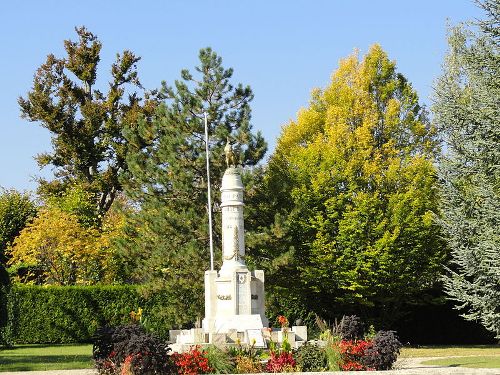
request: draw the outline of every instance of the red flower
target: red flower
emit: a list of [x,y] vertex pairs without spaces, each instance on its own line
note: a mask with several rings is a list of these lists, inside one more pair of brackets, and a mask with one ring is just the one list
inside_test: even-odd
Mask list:
[[195,375],[207,373],[211,370],[208,363],[208,359],[206,356],[206,351],[200,351],[199,346],[191,347],[189,351],[181,354],[177,353],[172,354],[173,359],[178,368],[178,375]]
[[266,365],[266,372],[279,373],[284,372],[284,370],[290,371],[295,369],[296,363],[291,352],[282,352],[278,354],[275,352],[270,353],[271,356]]
[[365,370],[364,366],[359,363],[351,361],[352,362],[347,362],[345,363],[340,366],[343,371],[358,371]]
[[342,362],[340,366],[342,370],[347,371],[373,370],[373,369],[366,367],[360,363],[361,358],[365,355],[365,351],[372,346],[372,342],[363,340],[342,340],[339,344],[340,351],[342,355]]
[[287,327],[289,323],[287,318],[285,316],[279,315],[277,319],[278,322],[282,328],[285,327]]

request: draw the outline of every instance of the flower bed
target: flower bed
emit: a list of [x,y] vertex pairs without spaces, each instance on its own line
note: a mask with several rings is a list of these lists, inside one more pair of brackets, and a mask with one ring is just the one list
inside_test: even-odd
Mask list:
[[344,317],[340,324],[332,329],[325,329],[319,344],[308,343],[293,351],[288,340],[288,320],[281,315],[278,319],[283,335],[282,343],[273,342],[270,335],[267,340],[268,350],[262,350],[249,346],[238,345],[224,350],[211,346],[205,348],[194,346],[184,353],[171,353],[168,345],[153,334],[147,332],[139,323],[113,328],[101,328],[95,336],[94,351],[94,359],[100,375],[138,375],[161,374],[170,375],[174,374],[185,375],[239,373],[257,373],[262,372],[281,373],[301,371],[362,371],[390,369],[396,360],[401,346],[394,331],[364,332],[363,326],[357,317]]

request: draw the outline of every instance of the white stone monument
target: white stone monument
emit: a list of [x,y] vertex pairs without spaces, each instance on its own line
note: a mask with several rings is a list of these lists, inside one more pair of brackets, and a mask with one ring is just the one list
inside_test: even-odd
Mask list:
[[250,271],[245,264],[245,245],[243,211],[243,186],[238,168],[234,167],[229,167],[224,174],[221,187],[222,231],[222,249],[223,263],[220,271],[205,271],[205,318],[203,322],[203,330],[210,336],[214,334],[228,334],[234,331],[245,333],[249,330],[261,329],[268,326],[268,321],[265,315],[264,294],[264,272],[260,270]]
[[[261,346],[266,346],[263,334],[263,328],[267,327],[269,322],[265,315],[264,271],[260,270],[250,271],[245,262],[245,237],[243,211],[243,193],[244,189],[237,164],[237,159],[228,140],[226,147],[226,160],[228,167],[223,175],[221,188],[222,232],[222,251],[223,263],[220,270],[205,271],[205,317],[202,322],[202,328],[194,328],[190,330],[170,330],[171,347],[173,351],[181,352],[187,350],[194,344],[213,344],[219,346],[235,345],[237,343]],[[307,327],[294,327],[287,334],[288,341],[296,347],[307,341]],[[283,334],[282,329],[271,332],[264,330],[267,335],[275,336],[273,340],[281,343],[283,339],[279,334]]]

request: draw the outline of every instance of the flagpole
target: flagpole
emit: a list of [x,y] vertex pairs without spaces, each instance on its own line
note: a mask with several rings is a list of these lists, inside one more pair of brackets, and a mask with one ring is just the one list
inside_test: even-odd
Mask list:
[[212,272],[214,269],[214,254],[213,247],[212,224],[212,216],[211,193],[210,173],[209,166],[209,152],[208,133],[207,114],[208,113],[204,112],[205,137],[206,149],[206,163],[207,173],[208,195],[208,206],[209,226],[209,230],[210,252],[210,268]]

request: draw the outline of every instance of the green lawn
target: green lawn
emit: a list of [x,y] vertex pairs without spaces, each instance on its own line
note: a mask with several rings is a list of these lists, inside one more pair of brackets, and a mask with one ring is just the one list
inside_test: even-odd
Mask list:
[[451,367],[481,368],[500,368],[500,356],[467,356],[465,357],[445,358],[426,361],[422,362],[422,364],[427,365],[435,365]]
[[446,358],[434,359],[421,362],[425,365],[434,365],[454,367],[481,368],[500,368],[500,345],[479,345],[475,346],[434,346],[414,348],[402,348],[400,358],[435,357],[448,357]]
[[93,368],[93,363],[91,359],[92,353],[92,345],[87,344],[85,345],[24,345],[15,347],[12,349],[0,349],[0,372],[15,371],[56,370]]
[[416,348],[402,348],[400,357],[403,358],[426,357],[436,357],[459,356],[496,356],[500,357],[500,345],[476,345],[472,346],[424,346]]

